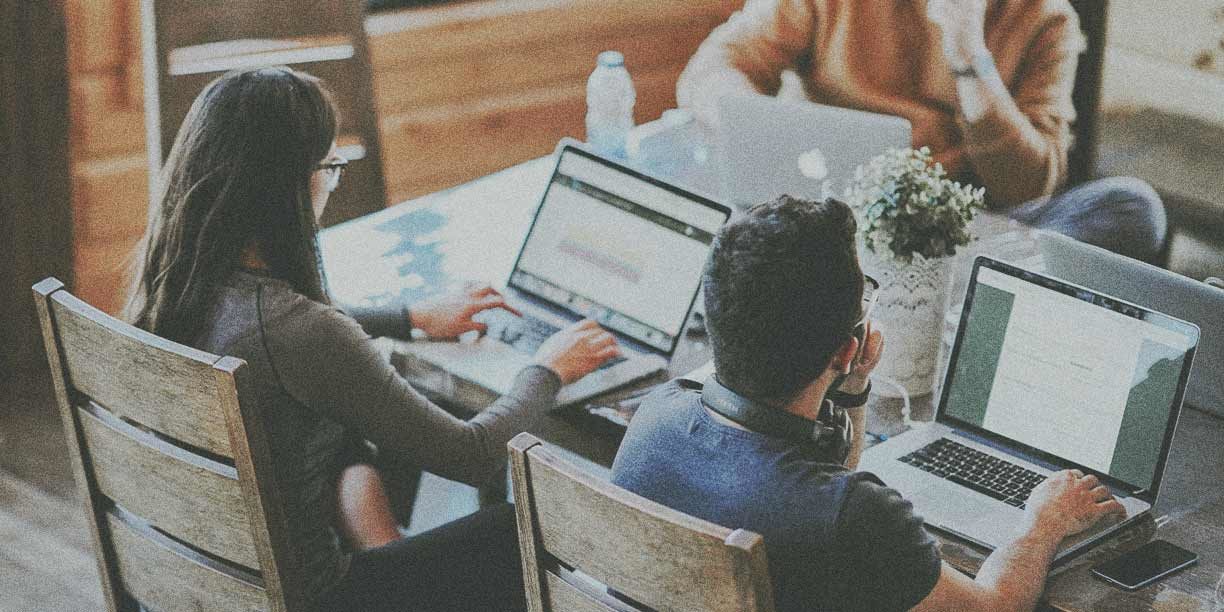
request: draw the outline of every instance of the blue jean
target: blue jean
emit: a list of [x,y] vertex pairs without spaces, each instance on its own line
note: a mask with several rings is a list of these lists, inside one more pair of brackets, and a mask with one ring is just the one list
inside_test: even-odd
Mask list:
[[1034,227],[1058,232],[1088,243],[1146,262],[1155,262],[1161,256],[1164,246],[1167,225],[1165,209],[1158,194],[1146,183],[1139,179],[1127,177],[1113,177],[1090,181],[1048,198],[1039,198],[1023,204],[1009,213],[1011,217]]

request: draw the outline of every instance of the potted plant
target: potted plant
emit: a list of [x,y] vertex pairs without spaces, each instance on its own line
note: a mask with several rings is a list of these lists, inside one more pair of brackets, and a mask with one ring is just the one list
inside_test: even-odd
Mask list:
[[[873,319],[890,332],[887,351],[876,372],[900,384],[911,397],[932,392],[949,283],[950,261],[958,248],[972,241],[967,226],[984,204],[984,188],[975,188],[948,179],[941,165],[934,162],[927,148],[916,149],[891,149],[858,168],[846,192],[846,199],[858,215],[864,271],[880,282],[880,293]],[[881,385],[878,390],[887,395],[889,390]]]

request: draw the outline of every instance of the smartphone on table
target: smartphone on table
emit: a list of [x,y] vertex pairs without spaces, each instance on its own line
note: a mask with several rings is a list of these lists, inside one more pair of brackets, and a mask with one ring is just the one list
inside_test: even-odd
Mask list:
[[1134,550],[1092,568],[1092,573],[1109,582],[1128,590],[1137,590],[1180,570],[1193,565],[1198,561],[1198,555],[1164,540],[1153,540]]

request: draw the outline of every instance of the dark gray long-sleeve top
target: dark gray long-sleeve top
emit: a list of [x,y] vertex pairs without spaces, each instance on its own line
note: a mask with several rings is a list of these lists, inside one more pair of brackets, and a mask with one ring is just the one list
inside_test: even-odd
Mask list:
[[299,295],[284,281],[240,270],[219,288],[205,332],[195,345],[202,350],[243,359],[248,364],[238,374],[240,402],[256,404],[263,418],[288,521],[289,539],[296,545],[306,590],[318,597],[345,575],[350,557],[342,551],[336,527],[336,476],[352,459],[361,439],[372,441],[382,453],[397,453],[409,463],[444,477],[475,485],[482,484],[506,464],[506,444],[515,434],[530,428],[553,403],[561,382],[553,371],[536,366],[523,369],[511,391],[469,421],[460,420],[428,400],[401,377],[372,343],[370,333],[384,334],[406,326],[400,312],[360,312],[369,329],[341,311]]

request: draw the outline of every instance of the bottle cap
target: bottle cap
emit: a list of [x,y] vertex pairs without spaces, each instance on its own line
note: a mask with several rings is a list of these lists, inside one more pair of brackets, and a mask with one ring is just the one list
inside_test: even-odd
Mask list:
[[615,51],[604,51],[598,55],[598,65],[611,68],[620,67],[624,65],[624,58],[621,52]]

